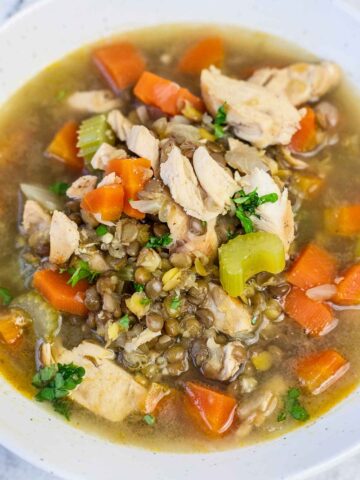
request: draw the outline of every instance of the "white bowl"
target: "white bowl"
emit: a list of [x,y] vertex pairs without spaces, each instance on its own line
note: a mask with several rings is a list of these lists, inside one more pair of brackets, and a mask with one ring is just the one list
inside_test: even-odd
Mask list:
[[[8,22],[0,31],[0,103],[38,71],[77,47],[109,34],[142,26],[167,22],[206,22],[235,24],[279,35],[300,45],[318,55],[338,62],[352,81],[360,85],[360,64],[358,60],[358,48],[360,44],[360,16],[359,3],[354,0],[316,0],[291,1],[287,0],[181,0],[165,2],[161,0],[49,0],[36,5]],[[264,443],[235,450],[217,453],[187,455],[156,453],[110,443],[77,430],[45,411],[37,404],[19,395],[4,380],[0,379],[0,443],[32,463],[67,479],[107,480],[121,478],[160,480],[226,479],[277,480],[285,478],[301,478],[334,462],[358,448],[360,444],[360,428],[359,391],[355,392],[324,417],[283,437]]]

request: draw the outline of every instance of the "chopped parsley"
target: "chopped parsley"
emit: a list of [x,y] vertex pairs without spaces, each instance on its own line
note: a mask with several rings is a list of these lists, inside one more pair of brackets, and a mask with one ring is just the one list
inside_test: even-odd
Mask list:
[[154,416],[150,414],[146,414],[143,418],[144,422],[148,425],[153,426],[156,422],[156,420]]
[[68,95],[68,94],[67,90],[63,89],[57,92],[55,96],[55,99],[60,102],[64,100]]
[[108,234],[108,230],[107,226],[103,225],[100,225],[96,228],[96,232],[97,236],[104,236],[107,232]]
[[51,403],[55,411],[59,413],[69,420],[70,418],[70,405],[66,399],[71,391],[75,389],[82,381],[85,374],[85,369],[72,363],[68,364],[59,364],[41,368],[34,376],[31,384],[39,390],[35,397],[40,402],[47,401]]
[[142,284],[134,282],[134,288],[135,292],[140,292],[144,291],[145,286]]
[[256,315],[252,317],[251,321],[251,325],[256,325],[258,318]]
[[170,309],[173,310],[178,310],[179,306],[180,308],[181,301],[180,296],[177,295],[173,297],[170,304]]
[[222,138],[225,134],[224,129],[224,125],[226,125],[227,113],[227,106],[225,102],[223,105],[219,107],[215,116],[213,125],[215,138],[217,139]]
[[3,305],[9,305],[13,297],[12,296],[7,288],[1,287],[0,288],[0,298],[2,302]]
[[65,195],[67,190],[70,186],[68,183],[64,182],[55,182],[55,183],[50,186],[49,185],[49,190],[57,195],[62,196],[64,196]]
[[152,235],[149,239],[146,245],[144,245],[148,248],[166,247],[172,243],[172,239],[170,235],[171,234],[165,234],[159,237],[153,236]]
[[261,205],[267,203],[275,203],[278,199],[278,193],[272,193],[261,196],[259,196],[256,189],[251,192],[247,194],[242,190],[236,193],[236,197],[232,199],[236,207],[236,216],[240,221],[244,229],[245,233],[251,233],[254,229],[253,222],[250,217],[253,215],[259,218],[259,215],[256,213],[256,209]]
[[278,422],[284,421],[289,414],[293,418],[298,421],[305,421],[309,419],[309,415],[307,411],[300,403],[299,398],[301,393],[299,388],[290,388],[287,393],[284,399],[284,408],[279,414],[277,418]]
[[78,260],[75,267],[70,267],[67,271],[71,274],[71,278],[69,279],[67,283],[74,287],[79,281],[83,279],[87,279],[91,283],[93,283],[98,275],[98,272],[92,271],[89,266],[88,262],[82,260]]
[[129,314],[126,314],[118,320],[118,324],[122,327],[122,329],[127,331],[129,328],[130,323],[130,319],[128,315]]
[[146,296],[140,300],[140,304],[145,306],[150,304],[151,302],[151,300]]

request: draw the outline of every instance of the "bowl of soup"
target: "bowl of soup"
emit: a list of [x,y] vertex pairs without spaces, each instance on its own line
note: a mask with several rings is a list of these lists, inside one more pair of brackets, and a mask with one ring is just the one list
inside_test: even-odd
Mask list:
[[114,478],[120,475],[153,479],[206,477],[296,478],[339,458],[358,447],[359,320],[360,288],[359,110],[356,87],[360,78],[355,52],[359,39],[358,11],[350,4],[319,2],[308,16],[304,8],[283,2],[259,7],[258,2],[205,2],[164,5],[160,2],[70,1],[44,1],[10,21],[0,32],[1,93],[0,136],[1,179],[0,214],[2,253],[0,276],[1,443],[33,463],[66,478]]

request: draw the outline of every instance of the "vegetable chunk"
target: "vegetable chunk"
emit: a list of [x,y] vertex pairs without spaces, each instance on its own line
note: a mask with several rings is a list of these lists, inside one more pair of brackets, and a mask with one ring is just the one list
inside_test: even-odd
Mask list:
[[178,69],[183,73],[194,75],[199,74],[203,68],[207,68],[211,65],[221,68],[224,57],[224,44],[222,38],[218,36],[212,36],[203,39],[192,45],[188,48],[180,59],[178,65]]
[[56,159],[77,170],[81,170],[84,165],[84,161],[79,154],[79,151],[77,147],[77,132],[78,126],[76,122],[72,121],[68,121],[63,126],[56,134],[46,151],[47,155]]
[[344,278],[336,285],[337,291],[335,295],[332,299],[333,302],[340,305],[355,305],[360,304],[360,264],[356,264],[348,269],[345,273]]

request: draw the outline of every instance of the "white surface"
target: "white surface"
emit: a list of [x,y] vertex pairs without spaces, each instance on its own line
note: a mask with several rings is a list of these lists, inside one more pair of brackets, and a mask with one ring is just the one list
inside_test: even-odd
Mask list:
[[[31,451],[39,466],[44,456],[48,462],[54,461],[51,446],[43,445],[41,452],[36,452],[36,440],[41,438],[41,432],[48,432],[50,444],[62,443],[65,437],[70,441],[69,452],[78,441],[78,457],[77,471],[81,472],[86,461],[94,465],[94,471],[90,478],[116,479],[120,475],[126,480],[131,477],[122,473],[100,475],[95,473],[101,461],[104,466],[115,456],[121,457],[122,453],[119,447],[107,446],[108,454],[100,454],[103,445],[95,439],[87,440],[79,433],[72,430],[53,417],[50,422],[47,415],[39,411],[38,406],[22,399],[18,399],[11,390],[1,385],[2,398],[8,398],[8,405],[13,405],[20,419],[26,412],[27,421],[23,423],[5,416],[1,418],[1,426],[5,431],[8,427],[12,435],[6,437],[7,444],[24,448],[23,455]],[[325,420],[321,420],[313,427],[303,429],[295,434],[288,435],[288,440],[278,439],[276,454],[284,464],[295,464],[298,469],[307,462],[302,458],[303,451],[310,444],[314,452],[310,448],[307,457],[320,458],[322,453],[327,450],[334,454],[360,439],[359,415],[345,416],[345,410],[355,412],[359,400],[359,396],[351,398],[343,405],[334,410]],[[323,28],[317,28],[318,34],[316,40],[308,31],[311,27],[311,18],[303,28],[303,32],[293,27],[302,44],[309,48],[313,45],[320,46],[317,51],[330,58],[341,59],[344,66],[351,70],[354,65],[354,53],[353,45],[359,46],[359,28],[350,21],[346,24],[346,34],[339,34],[331,50],[331,41],[325,42],[326,30],[335,32],[338,28],[344,28],[342,14],[331,12],[329,7],[322,10],[329,12]],[[190,469],[191,457],[176,458],[166,455],[160,463],[158,457],[144,452],[141,462],[136,451],[128,450],[122,465],[130,464],[132,460],[145,463],[144,472],[151,466],[157,473],[156,479],[170,480],[169,465],[184,473],[183,478],[204,478],[199,469]],[[33,479],[46,480],[58,478],[40,471],[2,449],[0,453],[0,479],[18,480]],[[249,449],[251,452],[238,451],[238,459],[247,455],[263,465],[262,476],[258,467],[256,477],[252,474],[253,479],[279,479],[284,478],[282,469],[275,473],[274,468],[272,447],[273,443]],[[360,456],[347,460],[331,470],[311,478],[318,480],[360,480]],[[262,19],[263,28],[275,28],[285,36],[292,37],[292,29],[280,29],[281,21],[276,15],[271,18],[270,11],[280,2],[276,0],[257,0],[258,11],[254,8],[248,19],[250,23],[258,14]],[[218,455],[204,457],[209,474],[207,478],[215,478],[214,472],[225,471],[225,463],[235,456],[232,452],[222,456]],[[17,7],[31,3],[37,0],[0,0],[0,19],[4,18]],[[330,7],[330,1],[319,0],[315,2],[305,0],[301,2],[291,2],[292,14],[296,17],[302,13],[296,11],[298,3],[300,10],[312,9],[320,4]],[[70,35],[62,45],[56,44],[50,46],[56,49],[55,56],[76,45],[77,40]],[[31,62],[36,69],[44,65],[51,57],[42,50]],[[100,448],[99,455],[92,455],[87,458],[81,451],[80,444],[88,442],[93,452]],[[347,10],[352,12],[359,2],[355,0],[338,1],[335,4],[345,5]],[[227,478],[239,478],[249,480],[245,470],[234,472],[227,472]],[[243,0],[237,3],[239,11],[234,13],[234,18],[242,18],[240,13],[246,3],[257,3]],[[89,32],[82,31],[78,37],[85,40],[92,38],[93,31],[90,27]],[[63,0],[58,0],[53,9],[54,17],[60,19],[56,7],[67,2]],[[28,65],[23,64],[23,74],[27,76],[34,71]],[[70,452],[64,458],[64,463],[76,463]],[[33,28],[32,36],[36,41],[38,28],[31,24],[27,33]],[[58,26],[65,32],[69,27],[70,21]],[[118,5],[130,6],[133,1],[118,1]],[[358,74],[353,77],[359,80],[360,72],[355,65],[352,72]],[[154,17],[146,17],[149,23],[154,21],[157,13],[155,8],[153,12]],[[83,2],[79,0],[72,0],[74,9]],[[31,436],[30,442],[23,436],[27,434]],[[289,447],[292,443],[293,449],[289,456]],[[106,30],[107,25],[103,22],[102,29]],[[18,75],[16,81],[20,81],[23,76]],[[136,474],[131,476],[135,480],[139,479]],[[155,478],[150,476],[145,473],[145,478]],[[256,456],[262,451],[262,457]],[[98,23],[103,21],[98,16]],[[135,3],[140,7],[141,1]],[[184,8],[184,12],[192,10]],[[117,17],[121,21],[121,13]],[[102,31],[99,27],[97,34]]]

